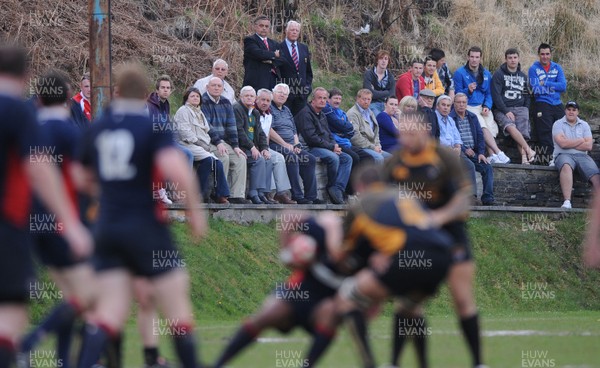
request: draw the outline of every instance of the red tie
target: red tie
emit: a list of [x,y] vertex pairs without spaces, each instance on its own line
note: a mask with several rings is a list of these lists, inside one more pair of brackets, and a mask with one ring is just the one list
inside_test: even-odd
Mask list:
[[263,42],[265,45],[267,49],[268,51],[269,49],[269,47],[268,42],[266,37],[265,39],[264,37]]
[[298,72],[299,68],[299,60],[298,55],[296,50],[296,46],[295,43],[292,43],[292,57],[297,70]]

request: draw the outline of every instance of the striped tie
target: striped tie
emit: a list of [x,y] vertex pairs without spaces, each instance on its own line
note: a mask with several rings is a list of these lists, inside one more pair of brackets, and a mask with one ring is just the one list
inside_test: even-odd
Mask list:
[[267,49],[268,51],[269,49],[269,47],[268,42],[266,37],[265,39],[264,37],[263,42],[265,45]]
[[299,60],[298,55],[296,50],[296,46],[295,43],[292,43],[292,58],[296,67],[297,71],[299,70]]

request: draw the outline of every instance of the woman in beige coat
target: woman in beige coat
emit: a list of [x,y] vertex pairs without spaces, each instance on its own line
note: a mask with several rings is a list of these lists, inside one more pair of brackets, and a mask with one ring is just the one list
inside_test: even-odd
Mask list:
[[208,200],[210,193],[210,174],[214,172],[214,185],[215,193],[213,198],[216,203],[225,204],[229,203],[227,199],[230,195],[229,187],[224,173],[223,166],[220,160],[210,152],[210,137],[208,133],[210,128],[206,119],[201,110],[201,96],[198,89],[192,87],[187,90],[183,97],[183,104],[177,111],[173,119],[175,127],[177,141],[182,145],[191,151],[194,157],[194,164],[200,185],[202,194],[205,201]]

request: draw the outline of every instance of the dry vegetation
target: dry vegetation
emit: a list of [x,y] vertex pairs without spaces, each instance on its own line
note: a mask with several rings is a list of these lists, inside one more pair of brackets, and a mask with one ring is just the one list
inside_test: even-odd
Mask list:
[[[569,2],[562,0],[331,0],[259,0],[225,1],[204,0],[193,2],[178,0],[124,0],[112,2],[113,65],[134,57],[150,66],[154,74],[165,73],[171,74],[180,88],[207,74],[214,59],[220,57],[229,61],[232,83],[239,88],[243,76],[242,57],[242,40],[251,30],[251,19],[258,14],[269,14],[273,20],[272,38],[282,39],[283,24],[291,18],[303,22],[303,38],[311,47],[315,61],[321,71],[343,74],[360,71],[372,62],[373,55],[381,48],[390,49],[393,55],[392,69],[399,74],[405,67],[406,61],[415,56],[423,56],[427,49],[436,46],[446,50],[448,63],[453,69],[465,62],[465,49],[476,44],[484,49],[484,64],[493,71],[503,60],[503,50],[517,46],[522,52],[523,65],[527,68],[536,58],[535,50],[541,41],[550,42],[555,48],[555,59],[562,63],[572,86],[585,97],[592,98],[600,82],[600,64],[595,62],[600,54],[600,0]],[[28,1],[4,0],[0,10],[0,31],[6,38],[19,41],[30,47],[35,74],[50,66],[67,70],[74,78],[88,69],[87,12],[86,1]],[[368,34],[354,34],[367,23],[371,29]]]

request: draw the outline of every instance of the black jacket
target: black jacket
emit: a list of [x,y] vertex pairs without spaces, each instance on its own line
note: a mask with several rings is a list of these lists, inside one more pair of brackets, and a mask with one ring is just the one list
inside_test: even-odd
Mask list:
[[[279,65],[283,62],[282,58],[275,58],[275,52],[279,47],[276,41],[267,38],[269,47],[268,50],[264,43],[257,34],[253,34],[244,38],[244,51],[243,64],[245,70],[243,84],[244,86],[248,85],[253,87],[257,91],[262,88],[271,90],[275,85],[276,80],[279,75]],[[276,74],[271,71],[274,70]]]
[[307,104],[294,118],[298,132],[303,138],[308,147],[318,147],[333,150],[335,146],[336,142],[328,126],[327,118],[322,111],[318,114],[313,110],[311,105]]
[[391,72],[387,70],[388,77],[387,84],[385,89],[381,89],[379,85],[378,78],[377,74],[375,72],[373,66],[365,71],[363,78],[363,88],[370,89],[373,93],[372,102],[385,102],[385,99],[390,96],[395,96],[395,84],[396,82]]
[[254,134],[254,138],[252,142],[248,136],[249,123],[248,116],[248,110],[241,102],[236,102],[233,106],[233,108],[236,120],[237,130],[239,143],[239,147],[245,150],[251,150],[251,148],[255,146],[260,152],[268,148],[266,136],[263,131],[260,120],[260,113],[256,108],[251,112],[255,119]]

